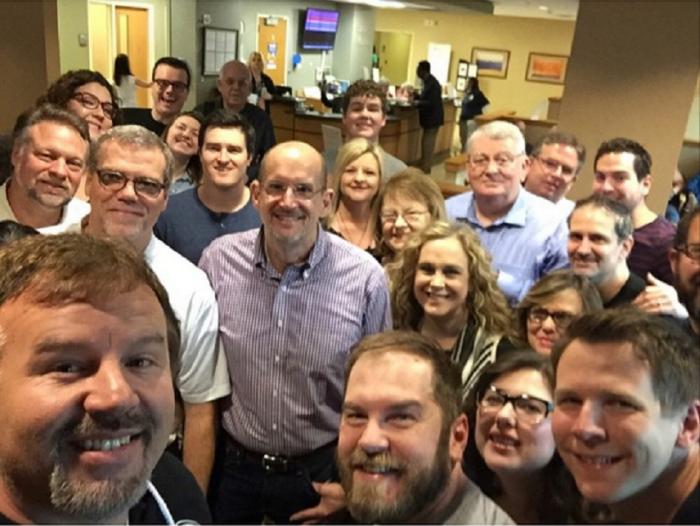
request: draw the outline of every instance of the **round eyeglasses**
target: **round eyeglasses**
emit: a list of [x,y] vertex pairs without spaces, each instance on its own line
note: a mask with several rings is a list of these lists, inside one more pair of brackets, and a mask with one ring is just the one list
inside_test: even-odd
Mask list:
[[110,170],[97,170],[97,176],[100,183],[106,189],[116,192],[120,191],[125,187],[128,182],[132,182],[135,193],[142,197],[153,198],[157,198],[166,186],[165,184],[146,177],[138,177],[130,178],[119,172]]

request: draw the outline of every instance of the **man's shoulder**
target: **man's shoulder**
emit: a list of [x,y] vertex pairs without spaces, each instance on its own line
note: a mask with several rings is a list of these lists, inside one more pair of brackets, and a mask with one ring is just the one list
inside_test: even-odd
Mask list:
[[473,200],[473,191],[466,191],[456,195],[445,200],[445,205],[447,213],[450,219],[461,218],[467,218],[467,210]]
[[449,518],[443,524],[478,525],[511,525],[516,523],[497,504],[483,493],[479,487],[470,480],[468,480],[461,497],[461,502],[457,508]]
[[674,238],[677,227],[674,223],[661,216],[657,216],[655,220],[639,228],[635,229],[634,234],[635,239],[642,238],[646,243],[655,245],[658,244],[665,244]]
[[363,275],[369,273],[373,274],[378,272],[383,275],[383,269],[374,256],[366,251],[359,248],[337,235],[324,232],[320,235],[326,236],[327,250],[330,257],[330,261],[333,266],[346,272],[357,272]]
[[384,171],[383,176],[390,177],[401,171],[406,169],[407,167],[406,163],[393,155],[387,152],[383,152],[384,156]]
[[688,496],[685,501],[672,519],[670,524],[682,524],[695,525],[700,524],[700,484],[699,482]]
[[248,119],[253,125],[260,124],[271,124],[271,120],[269,114],[264,110],[247,102],[243,109],[240,113]]
[[190,212],[195,209],[199,203],[196,192],[198,191],[195,187],[170,196],[168,198],[168,204],[161,216],[170,219],[178,219],[181,214]]
[[149,265],[163,283],[170,295],[175,288],[179,292],[185,292],[198,293],[205,289],[210,287],[206,274],[198,267],[157,238],[154,235],[146,250],[146,259]]
[[260,230],[258,228],[224,235],[214,239],[204,251],[200,261],[200,265],[204,262],[206,267],[213,262],[220,260],[222,257],[227,258],[232,257],[238,259],[252,259],[253,255],[255,251],[255,247]]

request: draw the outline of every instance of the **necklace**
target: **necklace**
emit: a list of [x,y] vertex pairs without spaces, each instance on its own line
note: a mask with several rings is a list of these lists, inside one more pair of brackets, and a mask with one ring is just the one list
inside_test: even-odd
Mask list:
[[339,209],[336,215],[340,218],[341,233],[343,237],[354,245],[365,250],[370,248],[371,241],[365,244],[365,239],[370,231],[371,223],[371,218],[366,220],[366,224],[358,240],[353,239],[353,237],[344,219],[340,209]]

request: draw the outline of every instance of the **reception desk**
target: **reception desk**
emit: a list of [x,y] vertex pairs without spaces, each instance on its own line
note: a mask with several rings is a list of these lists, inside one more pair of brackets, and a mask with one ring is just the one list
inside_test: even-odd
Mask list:
[[[287,100],[279,100],[272,103],[270,111],[277,142],[296,140],[306,142],[320,151],[324,150],[322,130],[321,126],[325,125],[338,128],[342,131],[342,115],[315,111],[302,111],[296,108],[304,103],[303,99],[291,98]],[[420,161],[422,130],[419,125],[418,110],[414,107],[408,105],[394,104],[380,135],[380,144],[385,151],[409,164]],[[437,158],[449,156],[452,142],[456,117],[456,109],[452,100],[444,100],[445,124],[441,127],[436,143],[435,154]]]

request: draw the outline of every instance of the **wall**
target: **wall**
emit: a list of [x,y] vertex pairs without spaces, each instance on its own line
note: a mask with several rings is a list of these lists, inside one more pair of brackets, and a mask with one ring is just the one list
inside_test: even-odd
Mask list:
[[364,71],[371,72],[372,47],[373,43],[375,22],[375,10],[369,7],[360,5],[339,4],[340,25],[336,40],[334,52],[334,62],[337,66],[330,71],[337,77],[351,82],[364,77]]
[[[198,90],[198,101],[205,101],[215,88],[216,76],[201,77],[202,66],[201,62],[202,52],[202,15],[206,13],[211,16],[211,27],[215,27],[239,30],[239,59],[246,61],[248,55],[256,47],[257,21],[258,14],[288,18],[287,51],[287,84],[296,89],[317,84],[314,71],[321,64],[321,52],[303,51],[298,47],[299,38],[298,34],[300,18],[307,7],[314,7],[322,9],[340,9],[338,4],[321,0],[305,2],[301,1],[227,2],[216,0],[198,0],[196,9],[197,33],[196,46]],[[326,54],[325,66],[331,67],[332,73],[343,79],[342,72],[333,69],[335,51],[331,51]],[[292,69],[292,57],[293,53],[300,53],[302,60],[301,64],[296,69]],[[340,22],[340,32],[346,31],[344,26],[348,22],[341,13]],[[371,35],[370,37],[370,50],[371,54]],[[371,56],[367,58],[371,63]]]
[[[428,43],[446,43],[452,45],[452,54],[449,79],[454,87],[459,58],[471,61],[472,47],[510,50],[510,65],[505,79],[482,77],[479,84],[491,102],[491,111],[514,110],[520,115],[529,116],[536,106],[549,98],[563,96],[563,86],[524,81],[530,52],[569,55],[575,27],[574,21],[547,20],[496,16],[480,14],[442,13],[387,9],[377,9],[376,14],[376,30],[413,34],[408,80],[414,82],[414,72],[419,61],[427,58]],[[436,22],[431,28],[425,25],[426,19]]]
[[51,79],[58,73],[58,35],[55,29],[57,22],[57,9],[55,0],[49,0],[41,2],[13,1],[0,1],[0,33],[2,40],[0,47],[0,70],[6,72],[8,80],[0,85],[0,133],[5,133],[11,130],[19,113],[26,108],[32,106],[36,99],[46,89]]
[[197,102],[198,94],[198,79],[201,68],[198,63],[197,46],[195,44],[200,34],[197,30],[197,0],[170,0],[170,55],[186,60],[191,69],[192,77],[189,96],[187,102],[183,108],[185,111],[193,109]]
[[[409,63],[411,52],[412,35],[407,33],[385,32],[377,32],[375,38],[376,50],[379,56],[380,70],[381,77],[386,77],[392,85],[401,85],[408,81],[409,77]],[[414,74],[410,72],[410,78],[413,79]]]

